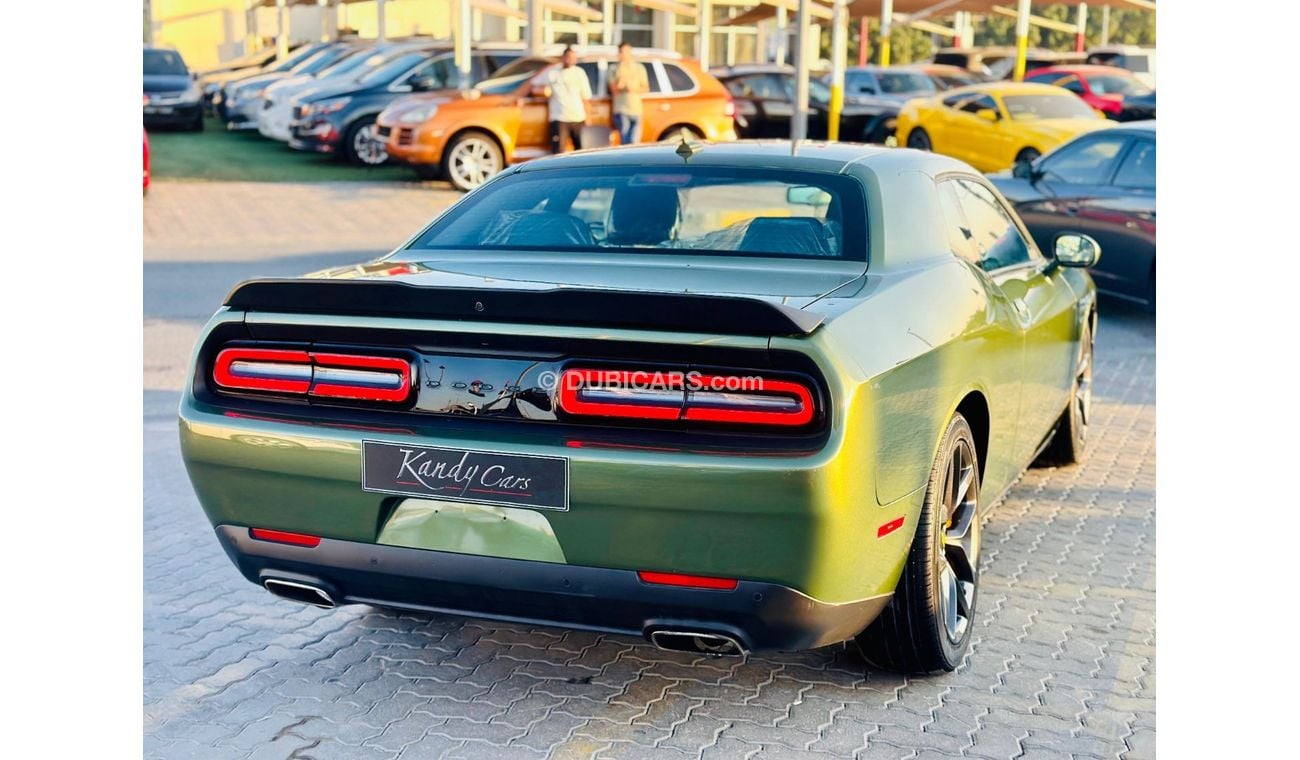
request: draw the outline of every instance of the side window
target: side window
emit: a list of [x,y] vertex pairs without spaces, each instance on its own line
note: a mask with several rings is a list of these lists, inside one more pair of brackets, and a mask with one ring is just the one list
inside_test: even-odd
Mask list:
[[696,84],[693,78],[681,67],[672,63],[665,62],[663,66],[668,79],[669,87],[672,92],[687,92],[696,89]]
[[1110,174],[1114,161],[1125,145],[1126,137],[1101,137],[1081,140],[1059,149],[1042,159],[1038,166],[1045,179],[1068,184],[1102,184]]
[[1046,72],[1026,77],[1024,81],[1034,83],[1055,84],[1061,75],[1057,72]]
[[1077,76],[1070,76],[1055,83],[1056,85],[1076,94],[1084,94],[1085,91],[1082,83]]
[[952,108],[960,108],[963,103],[976,97],[970,93],[960,93],[962,94],[952,95],[944,98],[942,102],[945,107]]
[[986,95],[971,99],[961,104],[960,110],[967,113],[974,114],[982,110],[988,109],[996,111],[997,107],[996,102],[989,96]]
[[1117,187],[1154,190],[1156,186],[1156,142],[1147,140],[1138,140],[1125,157],[1115,177],[1113,184]]
[[587,74],[589,81],[592,93],[595,94],[599,93],[598,87],[600,80],[599,64],[595,62],[585,62],[576,64]]
[[956,184],[958,198],[971,232],[971,241],[979,258],[979,264],[984,270],[989,271],[1029,262],[1032,257],[1031,249],[1008,212],[993,193],[985,186],[973,180],[957,179]]
[[846,79],[846,90],[853,93],[872,94],[876,94],[877,90],[874,77],[866,73],[861,73],[854,75],[849,75]]
[[644,69],[649,89],[647,94],[652,94],[662,92],[661,88],[659,78],[651,62],[641,62],[640,64]]
[[973,233],[961,207],[956,181],[952,180],[945,180],[938,183],[937,188],[950,248],[955,255],[977,266],[981,265],[980,257],[975,251],[972,241]]

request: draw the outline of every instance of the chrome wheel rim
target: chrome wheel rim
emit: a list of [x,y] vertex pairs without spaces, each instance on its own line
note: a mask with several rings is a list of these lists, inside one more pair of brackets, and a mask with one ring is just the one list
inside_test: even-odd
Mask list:
[[980,529],[978,511],[978,481],[974,453],[969,441],[959,440],[953,450],[946,468],[940,493],[943,519],[941,537],[935,559],[939,583],[940,609],[946,636],[951,644],[959,645],[968,631],[973,614],[976,588],[978,555],[980,544]]
[[464,188],[475,188],[500,171],[500,163],[493,148],[486,140],[479,138],[469,138],[459,142],[453,149],[449,161],[450,172],[457,185]]
[[1073,411],[1080,441],[1085,440],[1090,417],[1092,390],[1092,365],[1093,343],[1090,331],[1085,334],[1077,371],[1075,401]]
[[375,124],[367,124],[358,129],[355,134],[353,144],[354,152],[363,163],[371,165],[382,164],[387,158],[386,147],[377,137],[377,130]]

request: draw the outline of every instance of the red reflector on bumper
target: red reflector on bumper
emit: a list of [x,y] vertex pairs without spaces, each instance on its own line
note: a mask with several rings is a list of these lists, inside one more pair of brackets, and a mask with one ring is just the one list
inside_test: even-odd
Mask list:
[[734,590],[738,584],[737,579],[729,579],[673,573],[638,571],[638,577],[643,582],[653,584],[716,590]]
[[267,529],[250,528],[250,534],[253,539],[309,547],[317,547],[322,539],[317,536]]
[[901,516],[884,524],[879,527],[877,533],[877,538],[882,538],[902,527],[905,520],[905,516]]

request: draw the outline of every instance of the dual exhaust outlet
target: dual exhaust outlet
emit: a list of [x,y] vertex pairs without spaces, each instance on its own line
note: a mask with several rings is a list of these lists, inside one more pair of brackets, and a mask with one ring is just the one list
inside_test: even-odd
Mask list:
[[[747,652],[738,639],[729,634],[715,631],[683,630],[660,628],[646,632],[646,637],[653,645],[664,650],[700,654],[711,657],[732,656],[742,656]],[[339,606],[331,592],[320,586],[309,583],[279,578],[265,578],[262,583],[269,592],[281,598],[326,609]]]

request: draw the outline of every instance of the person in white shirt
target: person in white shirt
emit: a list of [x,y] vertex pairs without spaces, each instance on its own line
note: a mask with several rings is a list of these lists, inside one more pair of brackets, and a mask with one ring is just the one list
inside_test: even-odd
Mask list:
[[580,149],[582,129],[589,121],[587,103],[593,96],[590,81],[586,72],[576,65],[578,54],[570,47],[566,47],[561,56],[561,67],[550,70],[547,80],[549,89],[548,114],[553,152],[557,154],[565,152],[567,143],[571,141],[575,150]]

